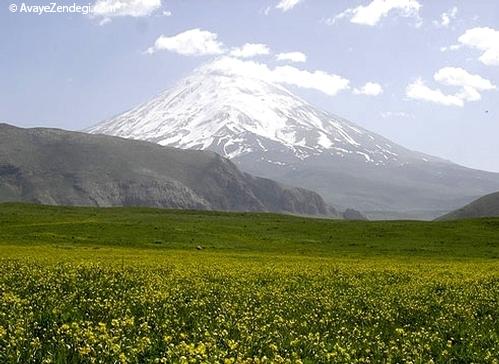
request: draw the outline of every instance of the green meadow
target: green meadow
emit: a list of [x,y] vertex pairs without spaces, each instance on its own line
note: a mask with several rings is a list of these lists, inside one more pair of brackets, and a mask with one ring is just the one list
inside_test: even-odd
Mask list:
[[499,363],[499,219],[432,222],[398,221],[361,222],[306,218],[265,213],[231,213],[129,208],[108,209],[40,206],[23,204],[0,204],[0,363]]

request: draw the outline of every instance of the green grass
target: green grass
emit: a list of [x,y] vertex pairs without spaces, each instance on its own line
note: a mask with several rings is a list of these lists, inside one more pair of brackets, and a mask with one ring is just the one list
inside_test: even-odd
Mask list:
[[227,363],[499,363],[499,219],[482,219],[453,222],[357,222],[304,218],[271,214],[205,212],[126,208],[99,209],[37,206],[20,204],[0,204],[0,363],[186,363],[190,362]]
[[200,245],[211,251],[248,252],[297,255],[346,256],[410,256],[480,258],[499,258],[499,219],[482,219],[453,222],[381,221],[368,222],[315,219],[264,213],[234,213],[167,210],[139,208],[111,208],[107,209],[37,206],[18,204],[2,204],[0,208],[0,244],[13,245],[118,246],[123,247],[165,249],[192,249]]

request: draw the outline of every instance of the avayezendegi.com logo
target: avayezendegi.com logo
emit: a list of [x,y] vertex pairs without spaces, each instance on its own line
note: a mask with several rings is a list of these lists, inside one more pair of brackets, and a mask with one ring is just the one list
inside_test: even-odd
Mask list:
[[20,3],[11,3],[8,7],[9,11],[13,13],[26,14],[34,14],[38,15],[51,14],[61,14],[65,13],[72,14],[81,14],[86,15],[92,13],[93,9],[92,5],[90,4],[83,5],[75,3],[71,4],[66,4],[62,5],[55,2],[44,4],[30,4],[24,2]]

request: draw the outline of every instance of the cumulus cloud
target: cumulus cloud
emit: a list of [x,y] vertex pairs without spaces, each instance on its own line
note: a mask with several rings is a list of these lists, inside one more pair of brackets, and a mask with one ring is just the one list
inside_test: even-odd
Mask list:
[[304,53],[300,52],[287,52],[285,53],[279,53],[275,58],[279,61],[288,61],[298,63],[305,63],[307,59],[307,57]]
[[276,8],[284,12],[288,11],[292,9],[297,5],[303,1],[304,0],[280,0],[278,4],[277,3]]
[[150,54],[161,50],[165,50],[183,55],[190,56],[217,55],[223,54],[225,51],[223,43],[217,40],[217,34],[197,28],[194,28],[170,37],[162,35],[155,41],[154,46],[149,48],[146,52]]
[[427,101],[439,104],[446,106],[458,106],[462,107],[464,103],[462,99],[455,95],[447,95],[443,93],[440,89],[432,89],[425,85],[424,81],[418,79],[407,86],[406,91],[407,97],[417,100]]
[[365,85],[360,88],[355,88],[353,91],[354,94],[359,95],[373,96],[377,96],[383,93],[383,89],[381,85],[379,83],[371,82],[367,82]]
[[[242,75],[279,84],[286,84],[320,91],[328,95],[333,96],[339,92],[350,88],[348,79],[338,75],[319,70],[311,71],[300,69],[287,65],[271,68],[266,64],[242,59],[257,56],[271,54],[268,45],[248,43],[238,48],[228,51],[222,42],[218,40],[217,34],[196,28],[171,36],[160,36],[155,42],[154,46],[150,48],[145,52],[151,54],[161,50],[165,50],[179,54],[191,56],[210,55],[223,55],[205,67],[209,67],[209,70],[220,72],[227,75]],[[306,55],[300,52],[290,52],[277,55],[277,59],[298,62],[306,61]],[[375,92],[370,89],[373,85],[366,84],[369,92]]]
[[458,8],[454,6],[454,7],[449,10],[449,11],[442,13],[442,14],[439,20],[435,20],[433,23],[435,26],[440,27],[446,28],[450,26],[451,21],[455,19],[457,15],[458,11]]
[[459,87],[459,91],[453,94],[446,94],[439,89],[431,89],[420,78],[407,86],[406,95],[410,98],[418,100],[428,101],[446,106],[456,106],[463,107],[466,101],[477,101],[481,99],[481,92],[496,89],[496,86],[490,81],[478,75],[471,74],[462,68],[454,67],[445,67],[434,73],[434,80],[439,83],[445,86]]
[[385,17],[392,13],[397,13],[397,15],[404,17],[414,17],[420,21],[419,12],[421,8],[421,4],[416,0],[373,0],[366,6],[361,5],[354,8],[349,8],[332,18],[327,20],[327,24],[335,24],[338,20],[348,18],[352,23],[370,26],[375,26]]
[[[223,55],[206,66],[211,71],[220,72],[227,75],[241,75],[279,84],[286,84],[320,91],[328,95],[333,96],[339,92],[350,88],[350,81],[342,76],[319,70],[310,71],[297,68],[289,65],[279,66],[272,68],[266,64],[245,59],[260,55],[271,54],[268,46],[264,44],[247,43],[241,47],[227,50],[222,42],[218,40],[217,34],[196,28],[171,36],[160,36],[155,42],[154,46],[150,48],[145,52],[151,54],[161,50],[165,50],[179,54],[191,56],[210,55]],[[297,62],[306,62],[306,55],[300,52],[291,52],[278,54],[276,59]],[[373,94],[380,91],[373,90],[373,84],[369,83],[364,86],[363,91]]]
[[492,83],[492,82],[478,75],[471,74],[462,68],[452,67],[445,67],[435,73],[434,78],[437,82],[447,86],[456,86],[461,88],[462,90],[457,96],[466,101],[476,101],[481,99],[480,91],[494,90],[496,87]]
[[301,70],[291,66],[283,66],[274,68],[273,72],[276,82],[285,83],[304,88],[315,89],[331,96],[336,95],[339,91],[344,90],[349,88],[349,80],[337,75],[318,70],[312,72],[304,70]]
[[270,54],[270,49],[267,45],[259,43],[246,43],[241,47],[233,48],[229,55],[240,58],[250,58],[261,55],[266,55]]
[[320,91],[328,95],[333,96],[339,92],[349,88],[349,80],[337,75],[318,70],[312,71],[302,70],[289,65],[272,68],[265,64],[246,60],[246,61],[231,57],[226,56],[212,62],[209,66],[210,70],[220,72],[227,75],[240,75],[280,84],[286,84]]
[[155,11],[161,7],[161,0],[96,0],[93,5],[93,16],[100,16],[109,19],[112,17],[122,16],[141,17],[150,15]]
[[477,49],[483,52],[479,59],[484,65],[499,65],[499,31],[488,27],[475,27],[477,28],[468,29],[464,34],[459,37],[458,41],[465,46]]
[[261,55],[266,55],[270,54],[270,49],[267,45],[259,43],[247,43],[240,47],[236,47],[229,51],[225,47],[222,41],[218,41],[218,34],[197,28],[189,30],[185,31],[172,36],[161,35],[155,42],[153,46],[147,49],[145,53],[152,54],[158,51],[165,50],[187,56],[219,55],[228,53],[232,56],[240,58],[249,58]]

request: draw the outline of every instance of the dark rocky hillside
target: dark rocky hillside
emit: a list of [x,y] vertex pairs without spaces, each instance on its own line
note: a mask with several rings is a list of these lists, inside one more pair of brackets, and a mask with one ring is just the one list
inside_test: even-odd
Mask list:
[[147,142],[130,140],[109,136],[40,128],[24,129],[0,123],[0,202],[21,201],[53,205],[110,206],[143,206],[173,208],[242,211],[267,211],[309,215],[336,216],[336,211],[327,205],[318,194],[304,189],[285,186],[268,179],[260,178],[242,172],[230,161],[212,152],[206,151],[182,150]]

